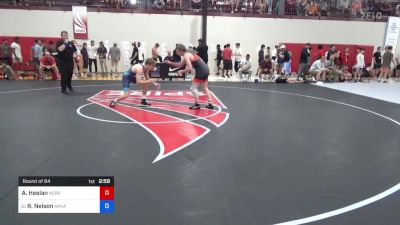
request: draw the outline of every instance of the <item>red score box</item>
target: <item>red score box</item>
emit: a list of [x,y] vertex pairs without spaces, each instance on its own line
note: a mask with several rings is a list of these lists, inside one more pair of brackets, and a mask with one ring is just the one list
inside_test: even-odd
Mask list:
[[101,186],[100,189],[100,200],[114,200],[114,188],[112,185],[111,187],[105,186]]

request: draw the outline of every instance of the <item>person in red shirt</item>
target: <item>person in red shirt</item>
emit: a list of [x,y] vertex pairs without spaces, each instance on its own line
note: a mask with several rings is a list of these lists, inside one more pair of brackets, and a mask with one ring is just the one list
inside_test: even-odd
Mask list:
[[233,53],[231,47],[230,49],[230,44],[227,44],[223,50],[222,54],[223,56],[223,70],[222,77],[226,77],[224,75],[225,70],[226,71],[226,75],[229,79],[230,76],[232,76],[232,61]]
[[351,73],[352,65],[350,63],[350,48],[348,47],[346,47],[343,54],[342,55],[340,59],[341,61],[341,65],[345,65],[349,73],[350,71]]
[[57,80],[58,76],[58,69],[56,65],[56,62],[53,56],[50,55],[49,51],[45,51],[45,53],[44,57],[42,57],[40,61],[39,74],[39,79],[43,79],[43,73],[46,69],[46,71],[51,71],[52,79],[53,80]]

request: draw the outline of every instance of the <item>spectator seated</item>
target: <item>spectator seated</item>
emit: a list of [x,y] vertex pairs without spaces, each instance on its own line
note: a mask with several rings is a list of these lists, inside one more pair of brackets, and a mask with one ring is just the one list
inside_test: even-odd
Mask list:
[[45,55],[41,60],[39,68],[39,75],[38,79],[45,79],[44,74],[45,70],[46,72],[50,71],[51,72],[52,80],[57,80],[58,76],[58,69],[56,65],[56,62],[53,56],[52,57],[48,51],[47,52],[46,50]]
[[[245,59],[241,61],[239,71],[238,69],[239,79],[240,82],[245,81],[250,81],[252,72],[251,67],[250,55],[248,54],[247,54]],[[243,79],[243,75],[247,75],[247,79]]]
[[[272,62],[269,56],[267,55],[263,61],[261,62],[260,67],[258,74],[260,81],[264,79],[265,80],[270,79],[272,75]],[[267,75],[267,76],[263,78],[263,75]]]
[[[248,70],[241,68],[240,68],[238,72],[239,74],[239,81],[249,81],[251,80],[252,70],[250,69],[246,69]],[[241,76],[246,75],[247,75],[247,78],[244,78]]]
[[15,74],[13,70],[10,66],[5,63],[0,61],[0,80],[2,79],[6,79],[15,80],[16,78]]

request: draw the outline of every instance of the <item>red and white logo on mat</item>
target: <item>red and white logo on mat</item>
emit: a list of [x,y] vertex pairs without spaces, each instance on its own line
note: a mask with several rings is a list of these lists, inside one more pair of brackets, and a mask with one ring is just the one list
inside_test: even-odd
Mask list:
[[[104,90],[88,99],[91,103],[82,106],[77,110],[78,114],[87,118],[108,122],[111,121],[91,117],[83,114],[81,109],[89,105],[97,105],[106,108],[127,118],[129,122],[114,121],[121,123],[130,123],[139,125],[149,132],[157,141],[161,150],[153,163],[156,162],[181,150],[200,139],[210,132],[209,128],[196,123],[201,120],[206,121],[210,124],[210,127],[220,127],[229,119],[229,113],[225,112],[227,108],[212,92],[212,98],[215,109],[210,109],[202,108],[198,110],[190,110],[188,106],[193,103],[193,97],[191,91],[167,90],[148,91],[147,98],[151,105],[150,107],[140,105],[141,91],[130,91],[130,97],[122,101],[113,108],[109,108],[109,102],[123,93],[120,91]],[[207,98],[204,94],[200,94],[200,100],[203,104],[207,104]]]

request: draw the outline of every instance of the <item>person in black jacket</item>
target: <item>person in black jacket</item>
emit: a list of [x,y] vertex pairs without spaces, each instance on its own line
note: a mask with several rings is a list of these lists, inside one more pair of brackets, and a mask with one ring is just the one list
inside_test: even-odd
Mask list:
[[198,42],[199,46],[198,44],[197,50],[198,54],[203,61],[207,64],[208,62],[208,47],[204,41],[203,39],[199,39]]
[[259,74],[260,68],[261,70],[261,65],[264,60],[264,56],[265,52],[264,54],[265,45],[263,44],[262,43],[260,50],[258,52],[258,64],[259,64],[256,74]]
[[83,46],[80,52],[81,52],[83,63],[83,73],[86,74],[87,72],[89,62],[89,58],[87,50],[87,43],[85,42],[84,44],[83,42]]
[[138,52],[138,48],[135,41],[134,43],[133,41],[132,45],[133,49],[132,54],[130,58],[131,62],[130,63],[132,66],[138,63],[138,56],[139,58]]
[[56,47],[57,47],[58,55],[57,53],[58,61],[58,67],[60,71],[61,75],[61,91],[63,94],[67,94],[67,87],[70,92],[74,91],[73,90],[71,83],[74,66],[74,55],[77,51],[77,50],[76,46],[72,42],[68,40],[68,32],[66,31],[62,31],[61,34],[61,40],[57,42]]
[[216,59],[217,69],[217,74],[215,75],[219,75],[219,71],[223,69],[220,66],[221,62],[223,58],[222,57],[222,51],[220,47],[220,44],[217,44],[216,49],[217,47],[217,53],[216,57],[215,61]]
[[309,59],[311,55],[310,48],[311,47],[310,43],[307,43],[303,49],[301,51],[300,58],[300,62],[298,72],[297,80],[299,80],[300,76],[301,76],[305,77],[303,76],[307,73],[308,69],[308,65],[310,60]]

